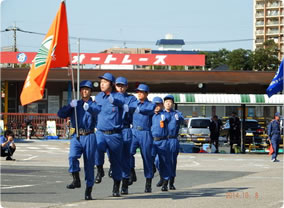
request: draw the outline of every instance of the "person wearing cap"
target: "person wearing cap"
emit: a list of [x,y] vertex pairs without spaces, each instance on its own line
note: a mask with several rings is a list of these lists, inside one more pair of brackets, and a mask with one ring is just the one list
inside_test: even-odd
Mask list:
[[240,137],[241,133],[240,128],[241,130],[241,123],[239,117],[238,117],[236,112],[232,112],[232,116],[229,119],[229,123],[230,127],[229,131],[230,149],[230,153],[235,153],[235,149],[233,147],[235,143],[239,148],[241,145],[241,139]]
[[[130,127],[132,123],[132,121],[133,113],[130,113],[128,109],[125,109],[123,113],[123,127],[122,131],[123,141],[122,162],[122,181],[121,194],[128,194],[128,186],[130,175],[130,168],[131,170],[130,163],[130,148],[132,140],[132,131]],[[117,79],[116,77],[115,85],[116,91],[124,95],[125,100],[125,104],[129,105],[137,100],[135,96],[132,95],[127,93],[126,91],[128,87],[128,82],[126,78],[124,77],[118,77]]]
[[154,115],[155,104],[149,101],[147,97],[149,92],[149,87],[144,84],[139,84],[136,90],[138,99],[137,101],[133,102],[129,105],[129,111],[133,112],[133,125],[132,130],[133,136],[130,150],[131,156],[131,171],[130,184],[136,181],[136,175],[134,167],[135,159],[134,161],[134,156],[136,153],[137,148],[141,147],[140,148],[142,156],[144,169],[144,175],[146,179],[145,190],[146,194],[152,192],[152,187],[151,189],[152,184],[153,172],[153,164],[152,149],[153,141],[151,133],[152,116]]
[[80,175],[79,177],[80,168],[79,159],[83,153],[86,186],[85,195],[85,200],[92,200],[91,194],[94,181],[94,158],[96,147],[96,137],[94,133],[94,130],[96,122],[96,117],[100,111],[100,107],[91,99],[91,92],[93,88],[92,82],[88,80],[80,82],[80,92],[82,99],[78,100],[75,99],[71,101],[71,103],[61,108],[57,113],[60,118],[64,118],[71,117],[71,123],[73,128],[76,128],[76,122],[75,109],[76,107],[78,129],[74,133],[70,142],[69,163],[69,172],[73,175],[73,180],[71,184],[67,185],[67,189],[81,188]]
[[151,131],[153,138],[153,157],[157,157],[159,161],[159,170],[160,176],[162,180],[162,186],[161,190],[164,191],[168,191],[168,182],[170,178],[170,157],[169,153],[168,132],[168,125],[171,119],[170,114],[167,113],[163,111],[163,99],[159,97],[154,97],[152,102],[156,104],[155,113],[152,118],[152,122]]
[[97,103],[102,109],[98,115],[97,129],[96,133],[97,139],[97,153],[98,157],[98,162],[101,166],[101,170],[104,162],[104,158],[103,156],[106,151],[109,151],[110,166],[112,170],[112,177],[114,182],[112,195],[115,197],[119,197],[120,195],[119,190],[122,177],[122,157],[121,159],[123,145],[122,132],[123,123],[122,122],[123,111],[129,107],[125,103],[125,98],[121,93],[113,92],[113,85],[115,81],[114,76],[110,73],[106,73],[98,78],[101,78],[100,85],[101,92],[96,95],[95,99]]
[[280,113],[278,112],[276,113],[275,114],[274,119],[270,122],[267,129],[268,133],[268,139],[273,148],[273,152],[271,160],[273,162],[279,162],[279,160],[277,160],[278,153],[279,149],[279,144],[281,140],[280,127]]
[[[170,167],[170,173],[169,188],[170,190],[174,190],[176,189],[174,185],[176,175],[177,159],[179,152],[179,146],[178,135],[180,127],[184,120],[184,118],[181,112],[173,109],[174,105],[174,97],[171,95],[167,95],[164,99],[164,112],[165,112],[170,115],[170,120],[168,124],[168,137],[169,151],[170,163],[169,161]],[[160,177],[160,180],[157,185],[158,187],[163,185],[162,177]]]

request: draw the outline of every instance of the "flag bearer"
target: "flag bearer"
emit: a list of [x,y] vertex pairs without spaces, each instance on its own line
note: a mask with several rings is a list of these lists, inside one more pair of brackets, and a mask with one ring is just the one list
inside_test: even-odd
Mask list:
[[78,131],[77,129],[78,135],[75,133],[72,137],[70,142],[69,163],[69,172],[72,173],[73,179],[72,183],[66,187],[69,189],[80,188],[81,184],[79,174],[80,168],[79,159],[83,153],[86,186],[85,195],[85,200],[92,200],[91,194],[94,181],[94,157],[96,146],[96,137],[94,133],[94,130],[96,122],[96,117],[100,110],[100,107],[90,98],[91,92],[93,88],[91,81],[85,80],[80,83],[80,92],[82,99],[80,100],[72,100],[70,104],[61,108],[58,112],[58,117],[63,118],[71,117],[72,128],[75,128],[75,107],[77,112]]

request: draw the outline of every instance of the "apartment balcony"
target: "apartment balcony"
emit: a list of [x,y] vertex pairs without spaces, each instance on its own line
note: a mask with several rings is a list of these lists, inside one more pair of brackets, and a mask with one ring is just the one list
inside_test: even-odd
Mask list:
[[267,17],[278,17],[280,14],[278,10],[268,10],[267,13]]
[[263,18],[264,16],[264,12],[256,12],[255,15],[256,18]]
[[279,34],[279,30],[277,28],[276,30],[268,29],[267,34],[270,35]]
[[255,33],[257,35],[264,35],[264,30],[256,30]]
[[280,2],[268,2],[266,9],[267,8],[268,9],[275,8],[279,8],[281,6]]
[[274,25],[278,26],[279,25],[279,21],[278,20],[272,21],[274,20],[268,20],[267,22],[267,26],[274,26]]
[[262,4],[256,4],[255,9],[259,10],[263,10],[264,8],[264,3],[260,3]]
[[255,43],[256,45],[261,44],[263,44],[264,40],[265,39],[257,38],[255,41]]

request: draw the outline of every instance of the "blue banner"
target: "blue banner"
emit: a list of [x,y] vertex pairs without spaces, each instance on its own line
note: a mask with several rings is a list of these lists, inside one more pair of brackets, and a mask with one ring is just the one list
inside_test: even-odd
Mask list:
[[277,94],[277,93],[282,91],[283,89],[283,71],[284,63],[284,59],[283,59],[276,74],[272,80],[269,86],[266,90],[266,92],[268,96],[269,97],[270,97],[275,94]]

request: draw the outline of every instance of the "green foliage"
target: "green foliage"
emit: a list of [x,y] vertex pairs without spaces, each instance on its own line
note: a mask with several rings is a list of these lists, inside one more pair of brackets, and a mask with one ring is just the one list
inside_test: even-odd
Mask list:
[[253,68],[253,54],[251,50],[239,49],[235,49],[237,50],[234,50],[228,54],[228,58],[227,65],[229,66],[230,70],[252,70]]
[[262,46],[263,47],[258,48],[254,51],[253,60],[253,66],[255,70],[260,71],[273,71],[277,70],[280,63],[279,59],[278,58],[278,54],[279,50],[276,43],[272,40],[267,40],[269,41],[264,42]]
[[219,66],[224,65],[228,65],[230,70],[244,70],[267,71],[273,71],[277,70],[280,63],[278,56],[279,50],[277,44],[273,40],[269,40],[263,43],[262,47],[258,48],[254,51],[242,49],[238,49],[231,51],[225,50],[227,49],[222,49],[218,51],[212,52],[201,52],[206,55],[206,59],[205,68],[208,69],[213,69]]
[[221,65],[226,64],[228,59],[228,54],[231,52],[225,49],[221,49],[221,50],[213,52],[203,52],[201,53],[206,55],[205,68],[208,69],[213,69]]

